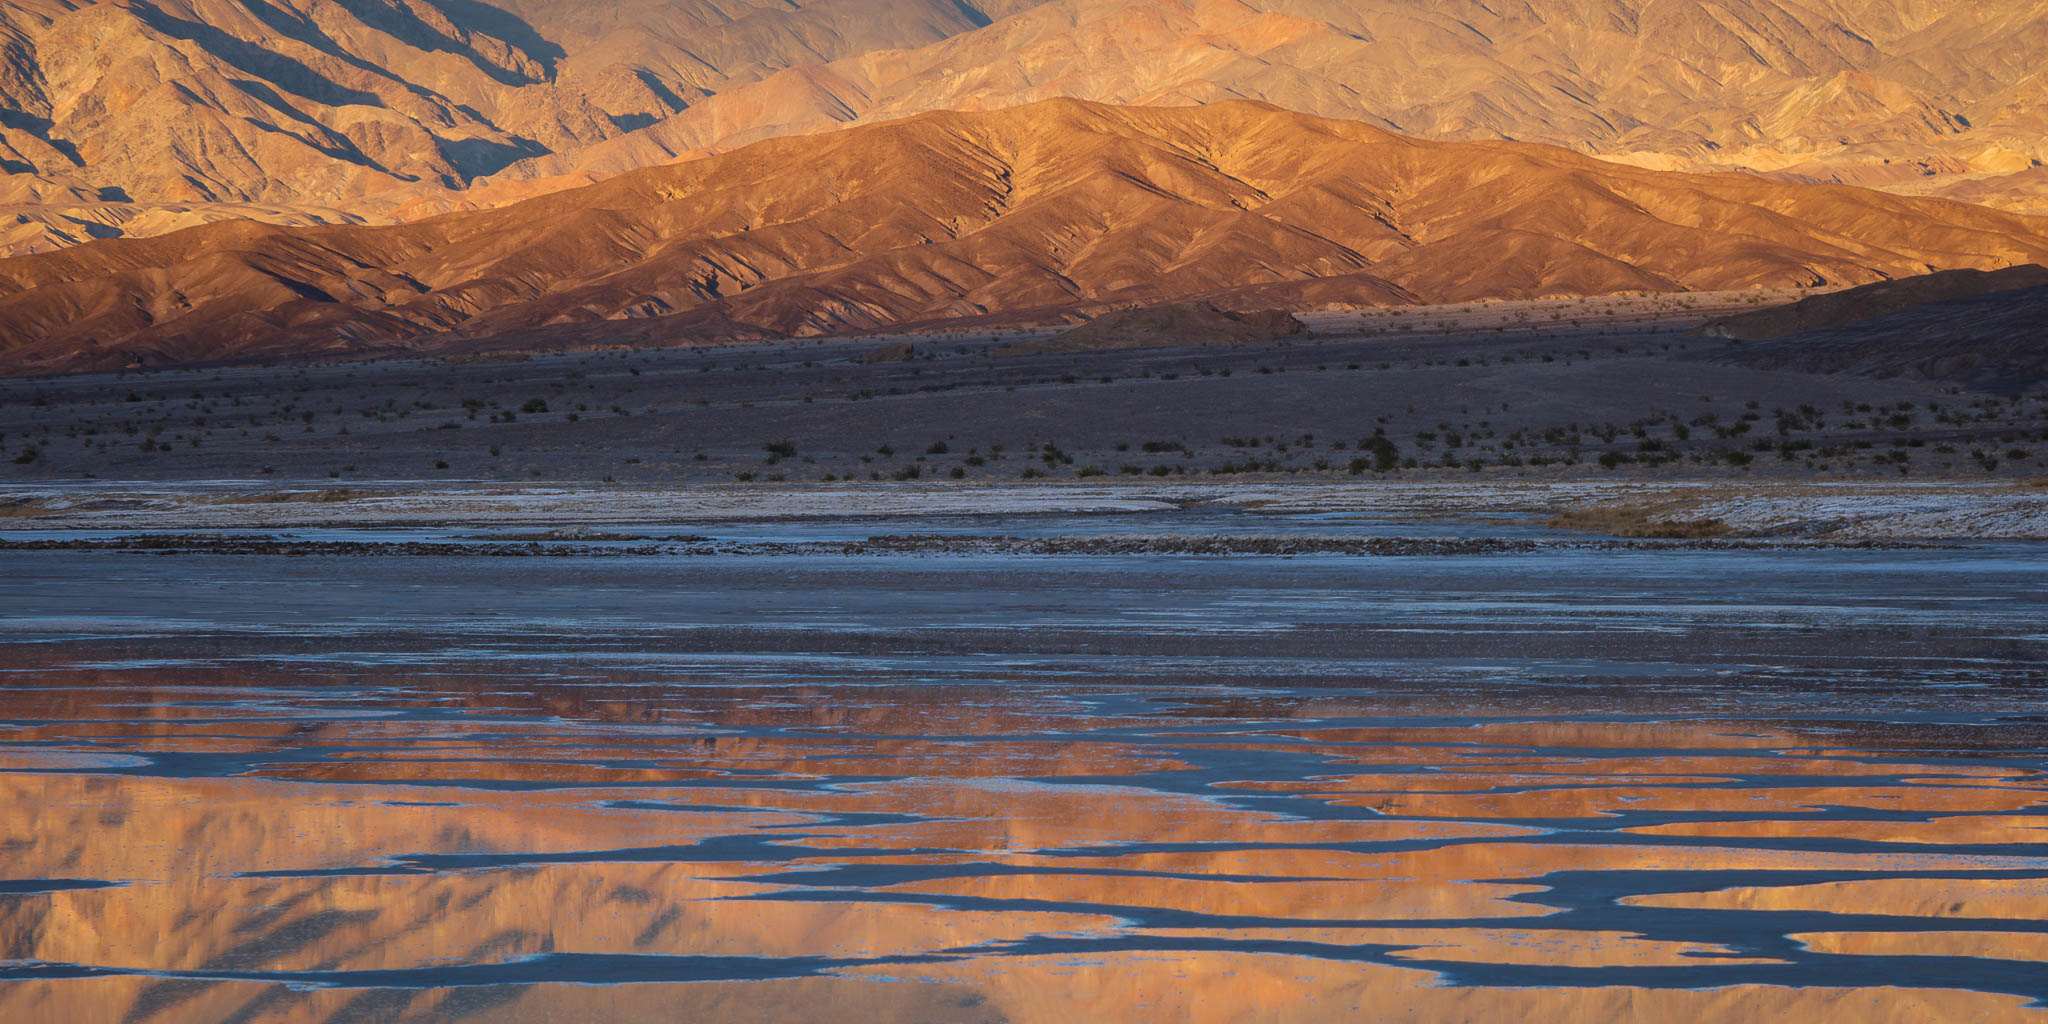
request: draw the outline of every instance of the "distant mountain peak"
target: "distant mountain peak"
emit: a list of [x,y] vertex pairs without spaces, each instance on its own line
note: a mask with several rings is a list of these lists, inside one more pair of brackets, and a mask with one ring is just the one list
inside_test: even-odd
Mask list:
[[399,219],[504,202],[642,167],[731,150],[758,140],[938,110],[994,110],[1059,96],[1127,105],[1184,105],[1245,99],[1445,140],[1532,140],[1662,169],[1747,169],[1792,180],[1843,182],[2048,212],[2048,113],[2038,55],[2048,51],[2048,1],[1933,3],[1916,0],[1523,0],[1507,5],[1466,0],[631,0],[594,4],[578,0],[262,0],[20,0],[0,8],[0,195],[18,222],[0,231],[0,253],[39,251],[115,233],[149,234],[225,215],[303,222]]

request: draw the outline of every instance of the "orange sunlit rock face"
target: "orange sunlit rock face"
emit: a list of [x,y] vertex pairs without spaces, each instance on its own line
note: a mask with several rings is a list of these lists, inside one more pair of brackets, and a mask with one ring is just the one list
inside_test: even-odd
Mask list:
[[1320,118],[1252,102],[1121,108],[1061,98],[998,110],[948,111],[799,138],[770,139],[700,160],[652,167],[513,204],[400,224],[287,227],[233,219],[150,239],[114,239],[0,261],[0,374],[108,369],[109,349],[148,354],[150,364],[379,352],[473,353],[484,349],[634,345],[818,335],[952,323],[1040,323],[1127,307],[1198,301],[1238,310],[1349,308],[1555,297],[1861,284],[1927,272],[2048,262],[2048,221],[1989,208],[1859,190],[1646,169],[1528,144],[1413,140],[1365,122]]
[[1138,695],[1099,715],[1082,689],[1016,688],[1000,703],[965,687],[770,688],[640,684],[629,701],[603,683],[578,687],[446,674],[424,689],[362,670],[323,680],[389,699],[306,703],[306,678],[283,690],[255,675],[194,668],[49,673],[10,694],[13,717],[0,735],[0,1020],[191,1021],[670,1019],[793,1021],[838,1017],[964,1021],[1451,1019],[1609,1019],[2020,1020],[2041,1017],[2024,983],[1983,986],[1984,976],[2024,978],[2043,953],[2048,871],[2039,850],[2041,774],[2008,761],[1891,750],[1884,730],[1683,716],[1624,725],[1520,715],[1401,727],[1373,725],[1373,702],[1305,697],[1256,730],[1251,706]]
[[1476,0],[1248,0],[1016,0],[768,3],[763,0],[510,1],[496,5],[240,0],[16,0],[0,16],[10,52],[0,83],[14,116],[0,130],[8,224],[0,233],[0,254],[56,250],[115,232],[139,238],[235,216],[293,224],[343,223],[487,207],[657,164],[701,157],[758,139],[934,110],[984,110],[1062,95],[1118,103],[1187,104],[1239,97],[1446,138],[1545,141],[1657,169],[1751,169],[1798,181],[1830,181],[2042,211],[2042,81],[2035,72],[2044,12],[2029,0],[1933,4],[1907,0],[1751,0],[1734,9],[1704,0],[1526,0],[1508,7]]

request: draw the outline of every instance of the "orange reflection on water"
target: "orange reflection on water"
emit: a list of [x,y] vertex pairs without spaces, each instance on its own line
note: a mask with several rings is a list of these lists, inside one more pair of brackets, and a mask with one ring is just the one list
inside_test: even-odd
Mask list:
[[1524,929],[1481,928],[1333,928],[1329,927],[1204,929],[1151,929],[1148,934],[1175,937],[1225,938],[1240,941],[1271,941],[1281,943],[1311,943],[1338,946],[1379,945],[1398,947],[1389,955],[1396,959],[1572,967],[1636,966],[1697,966],[1701,955],[1711,955],[1719,962],[1769,963],[1779,961],[1741,956],[1727,946],[1687,941],[1657,940],[1626,932],[1546,930],[1534,925]]
[[549,952],[750,957],[884,957],[952,949],[1052,933],[1081,934],[1112,929],[1114,920],[1098,915],[1024,911],[949,911],[913,904],[745,900],[740,897],[782,891],[779,886],[719,877],[721,867],[611,863],[544,866],[412,876],[222,879],[137,884],[108,890],[52,893],[31,921],[15,917],[5,934],[12,956],[56,962],[166,971],[360,971],[417,968],[459,960],[484,964]]
[[1288,955],[1196,952],[1030,957],[920,967],[912,972],[893,967],[850,971],[854,976],[877,974],[969,984],[1008,1020],[1032,1022],[1095,1020],[1301,1023],[1356,1019],[1415,1022],[1518,1020],[1543,1021],[1800,1021],[1899,1024],[1943,1020],[2037,1022],[2048,1016],[2019,997],[1955,990],[1914,990],[1736,985],[1697,990],[1647,989],[1622,985],[1603,987],[1492,988],[1442,984],[1434,972],[1376,964],[1338,963]]
[[2035,816],[1988,813],[1980,814],[1936,814],[1924,821],[1758,820],[1712,822],[1691,822],[1627,828],[1630,834],[1717,837],[1733,839],[1790,836],[1817,838],[1842,838],[1877,843],[1948,845],[2007,844],[2042,825]]
[[1741,886],[1712,892],[1655,894],[1626,897],[1625,903],[1636,906],[1694,909],[1782,910],[1831,911],[1852,907],[1856,913],[1881,913],[1908,917],[2048,920],[2048,877],[2020,879],[1950,879],[1926,878],[1865,879],[1785,886]]
[[[0,843],[8,880],[100,880],[118,885],[0,895],[0,959],[149,975],[0,981],[0,1020],[217,1021],[672,1019],[1175,1020],[1812,1018],[1816,1020],[2029,1019],[2028,998],[1937,975],[1908,984],[1829,984],[1825,958],[2032,961],[2045,952],[2031,922],[2048,918],[2048,872],[2038,854],[2040,773],[1893,752],[1874,758],[1777,723],[1474,720],[1463,725],[1226,732],[1213,720],[1182,728],[1202,702],[1094,719],[1082,704],[1042,695],[1010,705],[915,687],[787,691],[541,687],[523,695],[496,678],[386,704],[293,716],[277,694],[233,704],[230,691],[53,689],[29,694],[0,751]],[[567,956],[632,958],[658,982],[698,971],[762,970],[759,981],[575,985],[545,971]],[[1869,931],[1804,920],[1789,943],[1763,911],[1860,916]],[[541,973],[478,979],[442,988],[441,971],[495,965]],[[1906,927],[1976,917],[1967,930]]]
[[1843,932],[1795,933],[1787,937],[1817,952],[1853,955],[1973,957],[2035,965],[2048,963],[2048,932],[1917,931],[1913,932]]

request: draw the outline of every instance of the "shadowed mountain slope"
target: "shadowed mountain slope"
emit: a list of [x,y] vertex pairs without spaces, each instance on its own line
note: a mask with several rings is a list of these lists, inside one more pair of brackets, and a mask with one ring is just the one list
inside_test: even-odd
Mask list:
[[1921,304],[1846,323],[1761,342],[1734,342],[1710,357],[1720,361],[1762,368],[1886,378],[1908,376],[1956,384],[1974,390],[2011,395],[2022,394],[2048,380],[2048,285],[1971,295]]
[[1811,297],[1790,304],[1715,320],[1703,326],[1702,332],[1712,336],[1745,340],[1766,340],[1849,323],[1926,304],[1978,295],[2048,285],[2048,267],[2030,264],[1991,271],[1957,269],[1870,284]]
[[1145,348],[1261,344],[1279,338],[1307,334],[1306,324],[1285,312],[1276,310],[1232,312],[1205,302],[1162,305],[1112,311],[1052,337],[1008,345],[994,350],[997,355]]
[[1744,175],[1694,175],[1633,169],[1535,145],[1421,142],[1356,122],[1323,119],[1244,102],[1175,108],[1123,108],[1057,100],[999,112],[934,114],[813,137],[774,139],[717,157],[641,171],[494,210],[454,214],[405,225],[293,228],[229,221],[148,239],[117,239],[0,262],[0,359],[16,372],[406,347],[555,346],[833,332],[995,314],[1024,318],[1205,298],[1238,308],[1370,305],[1625,292],[1858,283],[1959,267],[1988,269],[2048,259],[2048,220],[1846,187],[1785,185]]

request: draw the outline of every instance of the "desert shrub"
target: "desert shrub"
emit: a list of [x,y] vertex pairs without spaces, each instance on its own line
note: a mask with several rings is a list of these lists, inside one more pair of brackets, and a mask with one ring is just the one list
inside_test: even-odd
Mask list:
[[[1371,470],[1384,473],[1396,467],[1400,458],[1397,446],[1382,434],[1376,434],[1359,442],[1358,448],[1371,458]],[[1353,474],[1364,471],[1354,469]],[[1363,460],[1355,459],[1353,465]]]

